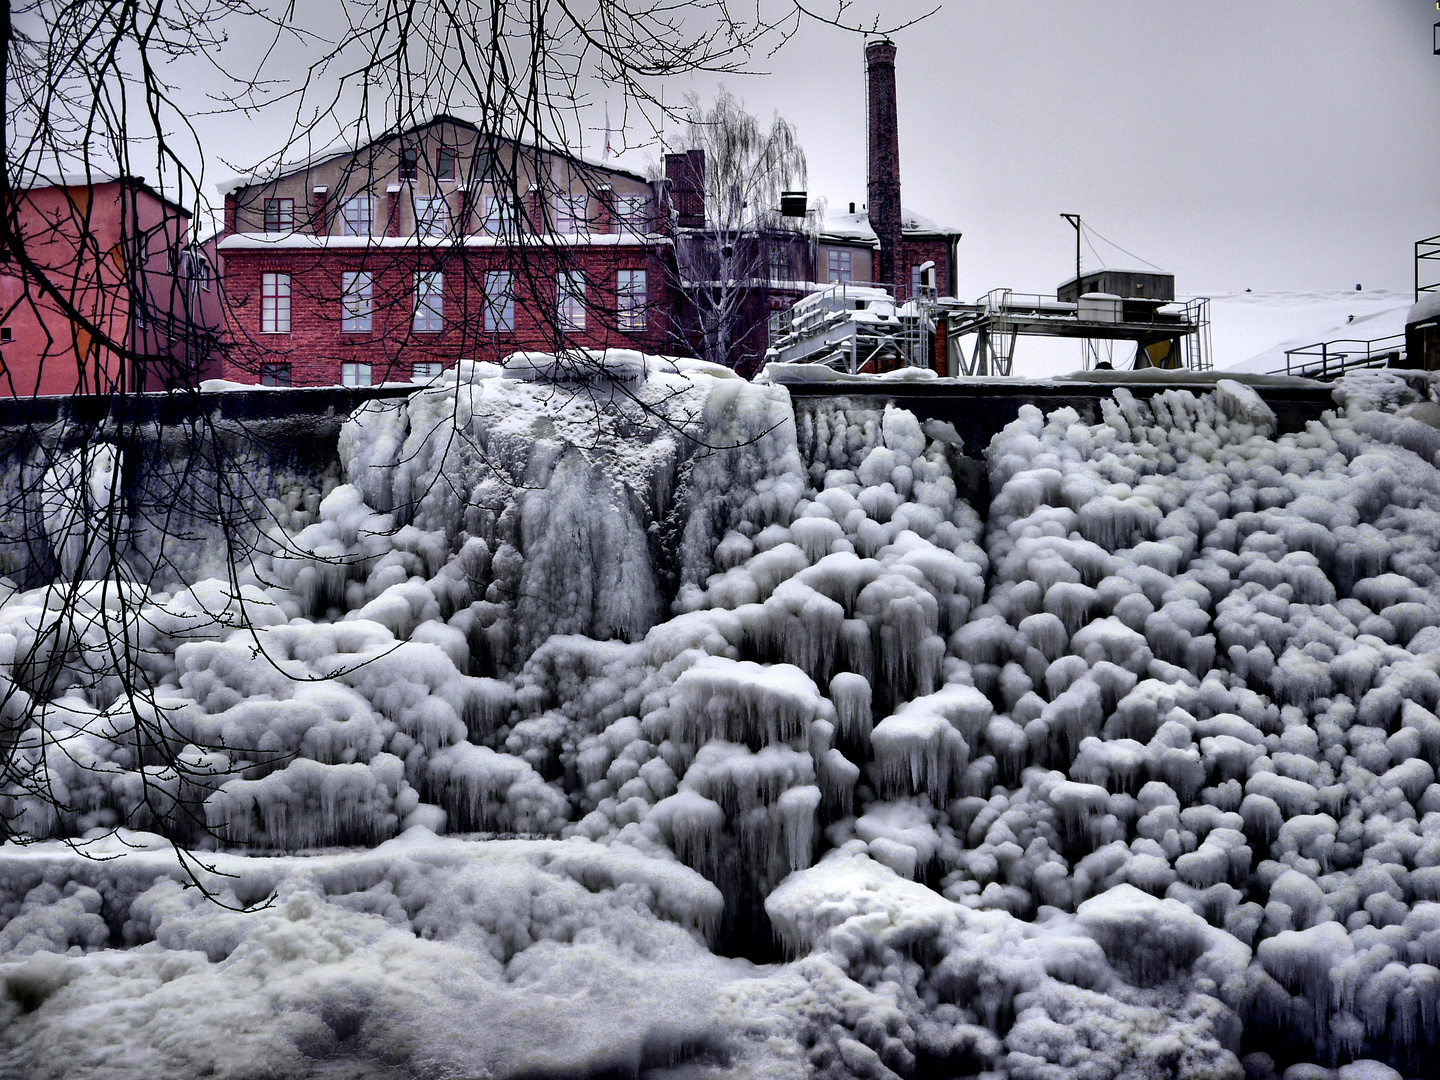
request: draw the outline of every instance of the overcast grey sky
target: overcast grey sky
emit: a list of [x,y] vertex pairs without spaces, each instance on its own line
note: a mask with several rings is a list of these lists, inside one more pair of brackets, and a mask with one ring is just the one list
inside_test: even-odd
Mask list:
[[[1073,271],[1074,231],[1058,214],[1074,211],[1129,251],[1174,272],[1182,292],[1412,286],[1414,240],[1440,232],[1440,56],[1432,55],[1432,26],[1440,17],[1433,0],[1093,0],[1087,2],[947,0],[938,15],[896,35],[902,189],[905,206],[962,230],[959,292],[969,298],[997,286],[1047,292]],[[836,204],[865,200],[863,52],[860,42],[838,31],[813,26],[770,61],[771,75],[725,80],[757,114],[777,109],[798,127],[811,167],[811,190]]]
[[[902,184],[905,206],[962,231],[959,295],[969,298],[999,286],[1047,293],[1073,271],[1074,231],[1058,215],[1071,211],[1135,255],[1175,272],[1181,293],[1354,288],[1411,289],[1414,240],[1440,232],[1440,57],[1432,54],[1432,26],[1440,18],[1434,0],[1023,0],[946,0],[939,14],[896,35]],[[762,117],[777,109],[797,127],[811,167],[810,190],[836,206],[865,200],[863,45],[859,36],[813,23],[774,56],[751,61],[768,74],[726,77],[725,84]],[[205,120],[211,151],[232,160],[274,151],[287,133],[231,116]],[[678,102],[687,88],[712,97],[715,78],[666,84],[666,102]],[[904,0],[886,7],[896,22],[930,5]],[[623,159],[637,168],[656,153],[653,145]],[[1111,266],[1133,260],[1102,249]],[[301,13],[324,10],[317,0],[307,0]],[[600,95],[591,122],[603,128]],[[584,148],[597,157],[602,134]],[[211,178],[228,171],[212,161]]]

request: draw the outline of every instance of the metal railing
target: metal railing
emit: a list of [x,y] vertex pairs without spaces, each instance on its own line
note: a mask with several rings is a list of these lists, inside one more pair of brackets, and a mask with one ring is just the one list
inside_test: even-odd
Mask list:
[[1322,379],[1336,378],[1350,370],[1391,366],[1405,355],[1405,335],[1401,333],[1374,339],[1338,339],[1310,344],[1285,351],[1286,362],[1283,374]]
[[1073,317],[1077,309],[1077,304],[1059,301],[1052,295],[1020,293],[1007,288],[998,288],[990,291],[984,296],[977,299],[975,303],[992,312],[1003,312],[1013,310],[1048,313]]
[[[772,313],[769,322],[770,352],[775,359],[795,363],[820,363],[853,373],[875,370],[898,359],[904,366],[929,366],[929,331],[933,326],[934,287],[923,286],[911,291],[918,310],[903,315],[897,310],[905,305],[893,298],[895,290],[880,284],[841,281],[800,299],[792,308]],[[892,319],[881,322],[868,317],[872,302],[887,302],[897,309]]]

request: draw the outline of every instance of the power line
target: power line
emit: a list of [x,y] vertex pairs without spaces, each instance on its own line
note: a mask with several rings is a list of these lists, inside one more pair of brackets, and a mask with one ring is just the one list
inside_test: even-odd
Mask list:
[[[1100,234],[1087,224],[1081,226],[1084,232],[1092,234],[1098,239],[1133,259],[1159,272],[1165,272],[1161,268],[1124,248]],[[1097,252],[1095,257],[1100,258]],[[1091,250],[1094,251],[1093,244]]]

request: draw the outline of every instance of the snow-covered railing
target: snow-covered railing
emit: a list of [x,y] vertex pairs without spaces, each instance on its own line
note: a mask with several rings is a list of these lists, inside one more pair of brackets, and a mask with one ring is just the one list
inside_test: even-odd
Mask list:
[[881,370],[893,360],[904,366],[928,366],[928,329],[933,326],[930,315],[934,289],[921,288],[916,299],[899,305],[886,287],[865,283],[838,283],[803,298],[788,309],[770,315],[768,360],[792,363],[822,363],[854,374]]
[[[1348,371],[1363,368],[1396,366],[1405,354],[1405,335],[1401,333],[1373,339],[1338,339],[1310,344],[1285,351],[1286,359],[1284,374],[1323,379],[1336,378]],[[1283,373],[1278,369],[1273,374]]]

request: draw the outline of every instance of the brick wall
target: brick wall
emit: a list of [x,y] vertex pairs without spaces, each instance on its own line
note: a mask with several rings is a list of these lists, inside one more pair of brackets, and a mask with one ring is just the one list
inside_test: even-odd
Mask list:
[[877,282],[887,284],[908,284],[908,268],[899,265],[901,234],[901,197],[898,155],[898,129],[895,78],[895,45],[888,41],[876,41],[867,45],[865,50],[869,113],[867,117],[868,151],[868,211],[870,224],[880,242],[880,251],[874,276]]
[[[293,250],[284,253],[230,249],[226,253],[226,289],[233,308],[232,346],[224,364],[224,378],[257,384],[263,364],[289,364],[292,386],[339,384],[344,362],[370,363],[374,382],[409,379],[413,363],[438,361],[450,367],[460,358],[497,361],[516,349],[553,350],[562,344],[594,348],[621,347],[663,352],[671,304],[665,262],[668,249],[629,245],[568,248],[561,264],[548,251],[527,251],[523,263],[504,248],[443,249],[432,254],[407,248],[389,251]],[[486,271],[511,270],[516,292],[514,331],[497,335],[484,329],[483,289]],[[623,332],[616,327],[616,273],[621,270],[645,270],[649,307],[645,329]],[[372,331],[348,334],[342,330],[342,275],[348,271],[366,271],[373,275]],[[580,269],[586,274],[586,329],[559,333],[555,325],[557,270]],[[416,270],[443,273],[443,330],[436,333],[413,330]],[[290,328],[288,333],[261,334],[262,277],[266,272],[290,274]]]
[[896,273],[900,283],[902,296],[908,298],[911,284],[912,267],[931,261],[935,263],[935,282],[941,295],[945,294],[948,271],[948,245],[944,239],[927,240],[902,240],[897,259]]

